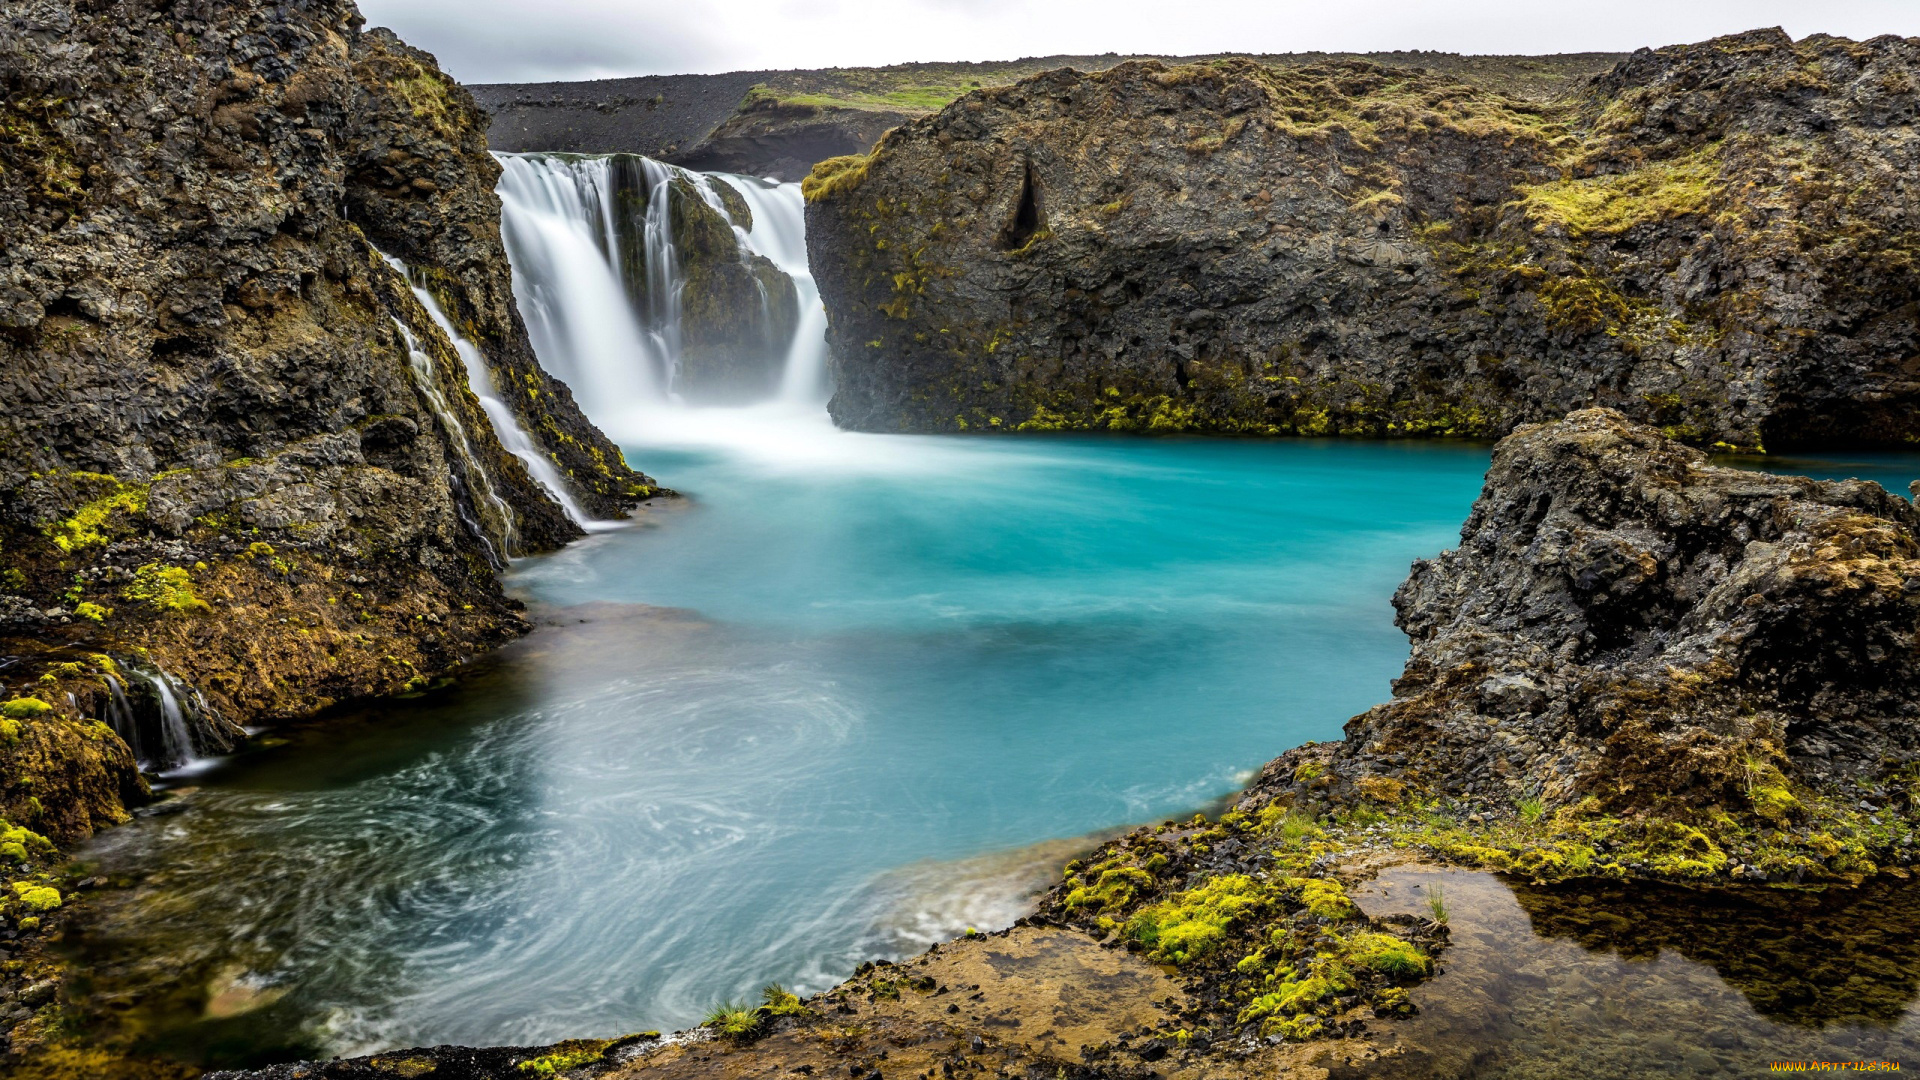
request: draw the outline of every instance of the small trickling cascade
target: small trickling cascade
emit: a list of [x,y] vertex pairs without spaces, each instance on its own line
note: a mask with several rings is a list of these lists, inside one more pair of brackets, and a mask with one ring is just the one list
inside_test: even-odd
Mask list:
[[468,513],[465,503],[482,519],[465,523],[482,540],[494,565],[501,569],[517,545],[517,521],[511,506],[500,496],[472,445],[465,428],[451,406],[433,360],[412,330],[396,317],[393,321],[409,354],[409,368],[417,387],[445,431],[459,467],[454,470],[455,486],[464,488],[470,498],[456,502],[464,519]]
[[[635,155],[597,157],[500,154],[503,235],[513,267],[517,300],[542,364],[572,386],[587,412],[602,424],[682,403],[687,348],[688,260],[677,244],[676,200],[689,190],[734,230],[742,260],[763,259],[791,279],[799,302],[799,318],[773,346],[778,370],[769,399],[817,409],[828,397],[824,311],[808,270],[804,239],[804,204],[798,186],[723,174],[700,174]],[[760,287],[760,311],[741,310],[740,320],[775,326],[765,286]],[[745,205],[750,224],[728,206]]]
[[118,665],[125,680],[110,673],[104,676],[109,690],[104,719],[131,749],[141,768],[149,772],[160,773],[180,769],[208,756],[229,752],[239,731],[220,717],[199,691],[186,686],[166,671],[125,663]]

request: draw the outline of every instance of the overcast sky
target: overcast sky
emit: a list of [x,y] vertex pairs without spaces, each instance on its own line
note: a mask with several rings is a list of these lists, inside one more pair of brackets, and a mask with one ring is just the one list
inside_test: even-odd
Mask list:
[[1861,38],[1887,33],[1920,37],[1920,0],[1836,0],[1792,3],[1762,0],[1156,0],[535,0],[360,0],[369,24],[390,26],[411,43],[434,53],[449,72],[466,82],[601,78],[628,75],[892,64],[912,61],[999,60],[1053,54],[1429,50],[1471,53],[1535,53],[1627,50],[1696,40],[1755,27],[1780,25],[1795,37],[1821,32]]

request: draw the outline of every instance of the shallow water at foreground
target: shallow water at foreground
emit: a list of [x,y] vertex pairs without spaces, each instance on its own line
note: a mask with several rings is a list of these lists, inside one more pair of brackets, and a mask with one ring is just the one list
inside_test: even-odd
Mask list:
[[1385,1038],[1412,1051],[1386,1075],[1484,1080],[1614,1080],[1644,1077],[1734,1078],[1766,1076],[1777,1062],[1920,1062],[1920,888],[1905,880],[1881,878],[1858,888],[1805,893],[1770,889],[1689,889],[1662,885],[1586,882],[1537,887],[1483,873],[1408,866],[1390,869],[1353,893],[1368,914],[1431,914],[1430,897],[1437,890],[1450,915],[1451,945],[1441,958],[1441,974],[1412,993],[1422,1011]]
[[659,429],[634,460],[690,498],[657,504],[637,525],[516,566],[512,587],[533,605],[543,628],[443,691],[292,731],[200,775],[159,812],[101,838],[87,854],[114,883],[75,942],[97,1005],[161,1050],[200,1063],[243,1063],[440,1042],[517,1043],[690,1024],[714,1002],[776,979],[808,991],[830,985],[868,957],[912,952],[973,925],[1005,925],[1092,834],[1192,810],[1229,793],[1270,756],[1305,740],[1336,737],[1346,717],[1386,698],[1407,652],[1387,602],[1412,560],[1452,545],[1486,468],[1487,448],[1459,444],[883,437],[830,433],[779,412],[744,410]]

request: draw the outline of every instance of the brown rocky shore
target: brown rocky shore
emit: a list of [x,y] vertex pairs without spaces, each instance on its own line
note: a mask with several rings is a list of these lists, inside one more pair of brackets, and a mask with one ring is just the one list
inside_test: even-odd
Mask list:
[[[1622,950],[1676,948],[1701,957],[1766,1011],[1804,1016],[1852,972],[1874,970],[1886,928],[1900,923],[1920,816],[1909,686],[1920,624],[1920,514],[1873,484],[1780,477],[1714,466],[1700,453],[1605,409],[1517,430],[1501,443],[1458,548],[1417,564],[1395,603],[1415,649],[1391,702],[1350,720],[1344,741],[1300,747],[1275,759],[1225,813],[1135,830],[1078,859],[1014,929],[947,942],[900,964],[876,963],[809,1002],[770,987],[759,1009],[720,1013],[694,1032],[483,1051],[446,1047],[216,1075],[221,1080],[423,1077],[743,1077],[774,1074],[1041,1077],[1467,1076],[1516,1005],[1485,997],[1489,934],[1506,934],[1500,953],[1560,934]],[[1850,1006],[1894,1017],[1913,996],[1913,982],[1890,970],[1860,983]],[[1806,926],[1820,891],[1863,896],[1860,914]],[[1738,940],[1683,929],[1709,908]],[[1396,890],[1432,898],[1411,912],[1386,901]],[[1779,939],[1764,962],[1748,958],[1742,942]],[[1509,889],[1522,925],[1497,928]],[[1503,887],[1447,866],[1503,872]]]
[[1888,36],[1863,42],[1767,31],[1638,53],[1553,101],[1516,98],[1440,73],[1350,61],[1283,69],[1234,60],[1177,66],[1141,61],[1090,74],[1066,69],[979,91],[889,133],[871,153],[822,162],[808,180],[810,257],[830,317],[838,424],[873,431],[1099,430],[1494,436],[1589,405],[1607,405],[1696,445],[1779,449],[1792,445],[1909,444],[1915,437],[1911,365],[1920,337],[1909,311],[1920,291],[1914,221],[1914,87],[1920,84],[1920,42]]

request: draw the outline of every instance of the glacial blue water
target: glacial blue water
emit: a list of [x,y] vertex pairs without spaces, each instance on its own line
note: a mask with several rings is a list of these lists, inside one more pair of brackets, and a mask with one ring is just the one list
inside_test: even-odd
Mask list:
[[[821,418],[768,409],[657,415],[629,456],[686,497],[655,502],[630,526],[515,565],[510,582],[541,628],[450,687],[288,731],[201,774],[152,815],[99,838],[85,856],[113,881],[74,940],[103,1003],[118,1002],[149,1045],[197,1062],[238,1063],[446,1042],[519,1043],[689,1025],[714,1003],[776,979],[806,991],[828,987],[866,958],[912,953],[972,926],[1001,926],[1101,831],[1195,811],[1235,790],[1263,761],[1302,741],[1336,737],[1345,718],[1385,699],[1407,653],[1388,601],[1413,559],[1450,547],[1482,480],[1488,449],[1461,443],[871,436],[832,432]],[[1867,476],[1900,489],[1920,458],[1793,461],[1796,471]]]
[[699,440],[634,448],[633,460],[687,496],[657,501],[634,525],[516,565],[511,583],[544,628],[456,686],[278,737],[199,776],[166,810],[101,838],[88,857],[132,887],[109,890],[80,947],[147,993],[138,1013],[158,1044],[198,1060],[230,1061],[444,1042],[524,1042],[690,1024],[715,1002],[772,981],[823,989],[868,957],[912,952],[973,925],[1004,925],[1093,833],[1193,811],[1235,790],[1263,761],[1304,740],[1337,737],[1344,719],[1385,698],[1407,652],[1388,601],[1412,560],[1450,545],[1482,480],[1487,448],[1463,444],[1153,439],[880,437],[830,432],[824,421],[745,411]]

